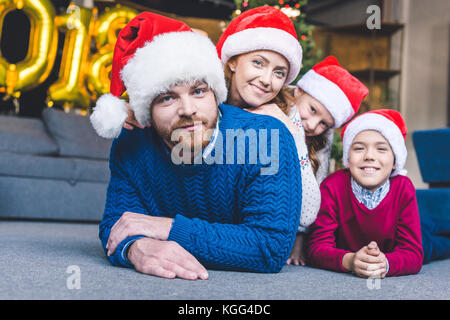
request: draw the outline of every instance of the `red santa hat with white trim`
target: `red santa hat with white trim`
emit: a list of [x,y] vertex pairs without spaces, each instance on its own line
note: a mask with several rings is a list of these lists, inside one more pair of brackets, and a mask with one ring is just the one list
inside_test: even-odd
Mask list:
[[407,150],[405,142],[407,131],[406,123],[400,113],[397,111],[389,109],[377,109],[361,114],[350,121],[343,129],[341,133],[341,137],[343,142],[343,163],[346,168],[348,164],[349,151],[354,139],[360,132],[368,130],[374,130],[379,132],[387,140],[390,145],[395,157],[395,165],[396,169],[391,173],[391,177],[399,174],[405,176],[407,172],[404,168],[407,156]]
[[135,17],[120,31],[114,50],[111,77],[110,93],[101,96],[98,100],[90,118],[93,127],[100,136],[107,138],[113,138],[119,135],[127,115],[126,102],[120,98],[126,90],[129,97],[129,106],[134,112],[136,119],[143,127],[150,123],[150,105],[154,98],[168,89],[176,83],[200,80],[205,81],[215,94],[217,104],[226,101],[227,92],[222,64],[218,56],[214,45],[209,38],[194,32],[185,23],[149,12],[143,12]]
[[310,70],[298,81],[297,86],[323,104],[333,117],[335,123],[333,128],[338,128],[351,119],[359,110],[362,100],[367,96],[369,92],[368,88],[341,66],[335,57],[330,56],[316,65]]
[[261,6],[246,11],[233,19],[221,36],[216,45],[218,54],[224,65],[231,57],[257,50],[270,50],[278,53],[285,57],[289,63],[289,72],[286,79],[285,84],[291,83],[297,76],[301,68],[302,56],[302,49],[297,37],[294,25],[290,18],[280,10],[270,6]]

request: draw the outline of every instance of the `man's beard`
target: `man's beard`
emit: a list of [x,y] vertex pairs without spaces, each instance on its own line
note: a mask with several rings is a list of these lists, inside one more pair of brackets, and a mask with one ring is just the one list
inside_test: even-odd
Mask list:
[[[174,125],[168,130],[162,130],[152,123],[158,133],[163,139],[170,149],[174,151],[175,155],[173,153],[172,156],[183,158],[184,160],[191,159],[191,164],[196,155],[201,152],[209,144],[213,134],[217,119],[217,115],[211,123],[206,119],[202,117],[195,117],[183,118]],[[185,130],[185,128],[191,126],[199,126],[193,131]]]

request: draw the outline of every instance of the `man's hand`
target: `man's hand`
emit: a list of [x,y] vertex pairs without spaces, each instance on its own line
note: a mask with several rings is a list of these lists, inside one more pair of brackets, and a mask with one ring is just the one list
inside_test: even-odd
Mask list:
[[173,278],[177,277],[189,280],[194,280],[199,279],[206,280],[209,276],[207,270],[199,263],[197,259],[177,243],[172,241],[164,241],[147,238],[143,238],[136,241],[129,247],[127,257],[137,271],[146,274],[167,278]]
[[302,265],[300,266],[305,266],[304,247],[303,242],[304,244],[304,233],[298,233],[296,237],[292,251],[289,258],[288,257],[287,263],[288,265],[292,264],[297,266]]
[[130,212],[125,212],[121,217],[114,225],[111,230],[106,247],[108,250],[108,256],[113,254],[119,244],[126,238],[131,236],[140,235],[159,240],[167,240],[172,224],[173,218],[155,217],[143,214]]
[[358,276],[367,278],[380,277],[384,277],[386,272],[387,265],[386,264],[385,256],[378,248],[377,244],[373,241],[367,246],[365,246],[355,253],[348,253],[343,256],[342,264],[346,270],[352,271]]

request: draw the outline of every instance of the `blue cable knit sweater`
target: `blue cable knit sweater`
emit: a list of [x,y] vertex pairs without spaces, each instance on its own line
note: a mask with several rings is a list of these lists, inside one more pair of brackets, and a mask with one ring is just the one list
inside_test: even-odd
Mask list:
[[[301,178],[297,152],[293,138],[285,126],[275,118],[250,113],[233,106],[219,105],[222,115],[219,124],[221,139],[217,140],[210,156],[219,159],[218,146],[223,146],[223,164],[208,164],[176,165],[171,161],[170,153],[153,128],[126,130],[113,142],[110,158],[111,179],[108,188],[105,209],[99,233],[104,250],[112,227],[125,211],[174,218],[168,240],[175,241],[197,258],[205,267],[226,270],[265,272],[279,272],[290,254],[296,234],[301,210]],[[273,161],[278,168],[277,174],[262,174],[262,169],[275,165],[259,157],[255,163],[249,151],[252,143],[248,133],[251,128],[257,133],[258,151],[270,158],[271,152],[278,152],[278,158]],[[126,256],[126,248],[134,241],[143,236],[133,236],[122,241],[109,259],[113,265],[132,267]],[[235,164],[228,164],[225,149],[233,148]],[[237,136],[227,136],[227,129],[241,129]],[[236,142],[246,134],[245,146]],[[245,164],[239,163],[239,155],[245,155]],[[258,136],[258,132],[267,132],[267,138]],[[277,145],[271,145],[272,139],[278,141]],[[258,141],[267,142],[267,148],[262,144]]]

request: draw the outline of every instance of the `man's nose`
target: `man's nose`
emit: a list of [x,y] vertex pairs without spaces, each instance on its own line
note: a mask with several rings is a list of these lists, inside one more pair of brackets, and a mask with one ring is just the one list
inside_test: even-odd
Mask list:
[[191,117],[196,114],[197,110],[196,104],[193,98],[188,96],[184,97],[184,96],[180,98],[180,105],[178,111],[179,116],[190,117]]

